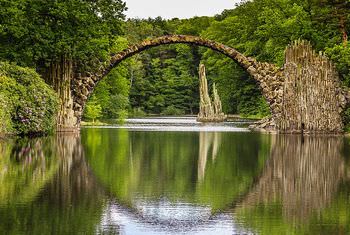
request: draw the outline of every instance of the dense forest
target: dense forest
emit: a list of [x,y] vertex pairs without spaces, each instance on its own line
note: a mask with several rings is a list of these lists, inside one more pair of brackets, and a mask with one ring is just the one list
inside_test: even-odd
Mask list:
[[[218,15],[211,17],[196,17],[189,19],[125,19],[126,4],[121,0],[58,0],[54,1],[32,0],[0,0],[0,60],[35,69],[47,83],[59,93],[65,91],[65,82],[57,83],[59,79],[68,80],[77,75],[93,73],[114,53],[142,40],[170,34],[182,34],[198,36],[220,42],[258,60],[283,65],[285,47],[294,40],[303,39],[309,40],[317,51],[324,51],[336,64],[344,86],[350,86],[350,50],[348,44],[348,34],[350,30],[350,0],[334,0],[330,1],[320,0],[261,0],[243,1]],[[210,87],[215,81],[223,103],[223,108],[226,113],[263,117],[269,114],[269,109],[254,81],[230,59],[209,49],[186,45],[170,45],[150,49],[127,60],[112,71],[96,88],[85,109],[85,118],[93,120],[97,118],[111,119],[150,114],[176,115],[197,113],[199,103],[198,80],[198,65],[203,62],[207,68],[207,74]],[[6,94],[1,96],[4,101],[0,109],[5,109],[7,102]]]

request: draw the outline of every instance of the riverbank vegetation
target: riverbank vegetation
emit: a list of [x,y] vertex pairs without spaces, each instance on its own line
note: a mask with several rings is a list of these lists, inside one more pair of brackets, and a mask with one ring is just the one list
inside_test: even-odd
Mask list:
[[33,69],[20,67],[15,65],[3,62],[0,62],[0,134],[16,134],[27,135],[47,133],[54,129],[58,106],[58,100],[57,95]]
[[[302,39],[309,40],[317,51],[323,51],[335,62],[344,86],[350,86],[350,54],[348,35],[350,28],[350,3],[346,0],[327,1],[323,0],[264,0],[242,1],[231,9],[213,17],[196,17],[189,19],[125,19],[126,5],[120,0],[102,0],[92,1],[72,0],[66,1],[12,0],[1,0],[0,5],[0,60],[15,62],[19,65],[33,68],[59,93],[64,93],[73,77],[94,73],[109,57],[110,53],[117,52],[132,44],[137,43],[143,40],[169,34],[184,34],[198,36],[216,41],[235,48],[246,55],[254,57],[260,61],[271,62],[281,66],[284,61],[284,50],[289,43],[295,40]],[[85,109],[85,119],[120,119],[126,116],[137,116],[151,114],[174,115],[197,114],[199,102],[198,81],[198,64],[206,64],[209,87],[215,82],[223,104],[223,112],[230,114],[239,114],[245,116],[263,117],[269,115],[269,109],[255,81],[231,60],[209,49],[186,45],[169,45],[151,49],[126,60],[111,72],[108,76],[98,84]],[[350,112],[345,111],[344,121],[350,120]],[[0,117],[6,117],[7,113],[0,113]],[[97,111],[92,115],[90,111]]]
[[[108,60],[110,54],[115,48],[123,24],[125,5],[121,0],[99,0],[95,1],[69,0],[46,1],[38,0],[0,0],[0,61],[7,61],[14,62],[21,66],[34,68],[48,84],[59,94],[61,111],[72,103],[71,94],[71,81],[77,76],[95,72],[103,62]],[[59,111],[58,120],[63,119],[65,114]]]

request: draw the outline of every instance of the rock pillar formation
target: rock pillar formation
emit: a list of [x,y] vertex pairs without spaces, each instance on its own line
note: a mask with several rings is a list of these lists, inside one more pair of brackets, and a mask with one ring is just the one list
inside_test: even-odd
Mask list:
[[223,113],[222,109],[222,105],[221,100],[219,96],[218,92],[216,88],[216,84],[214,82],[213,87],[213,92],[214,100],[213,102],[215,115],[219,117],[219,119],[226,120],[227,116]]
[[79,126],[78,119],[73,108],[74,106],[74,102],[72,92],[71,85],[74,75],[73,62],[65,57],[62,57],[59,61],[51,63],[46,74],[44,76],[47,83],[52,86],[58,95],[60,101],[59,108],[59,112],[57,116],[57,130],[60,132],[68,132],[75,131]]
[[260,81],[260,85],[263,95],[269,103],[272,116],[268,119],[262,121],[255,126],[252,126],[253,129],[266,129],[282,133],[321,134],[342,134],[344,126],[342,119],[342,114],[347,104],[346,91],[342,89],[339,77],[335,67],[327,57],[321,53],[316,53],[309,42],[305,41],[298,41],[286,47],[285,54],[285,62],[284,66],[271,75],[265,76],[265,79],[258,79],[264,72],[260,72],[258,67],[257,81]]
[[199,72],[200,96],[200,109],[197,120],[199,121],[203,121],[206,119],[214,116],[214,110],[212,106],[210,97],[209,96],[208,86],[206,76],[205,67],[202,63],[199,68]]
[[284,78],[283,89],[283,100],[281,110],[281,115],[276,123],[280,132],[288,132],[327,133],[341,133],[344,129],[341,114],[346,105],[346,99],[342,92],[340,81],[338,74],[334,66],[328,58],[321,53],[316,55],[309,42],[298,42],[288,47],[285,52]]
[[214,98],[214,102],[212,102],[210,97],[209,94],[207,81],[205,67],[202,63],[199,68],[200,91],[200,110],[197,119],[197,121],[202,122],[220,122],[225,121],[226,117],[222,112],[222,108],[221,101],[216,89],[215,84],[214,84],[213,88]]

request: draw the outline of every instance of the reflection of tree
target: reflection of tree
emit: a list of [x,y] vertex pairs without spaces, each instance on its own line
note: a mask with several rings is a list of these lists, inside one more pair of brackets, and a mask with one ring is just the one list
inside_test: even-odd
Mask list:
[[76,134],[66,134],[57,136],[56,141],[57,150],[62,162],[55,176],[45,188],[41,196],[36,203],[40,204],[40,213],[48,218],[55,218],[55,222],[48,219],[46,228],[50,229],[54,228],[55,231],[62,231],[63,234],[94,234],[99,225],[99,221],[103,212],[104,192],[97,183],[89,168],[84,156],[83,149],[80,140],[80,136]]
[[217,132],[200,132],[199,135],[199,147],[198,168],[198,180],[199,182],[203,180],[205,175],[205,170],[210,149],[211,148],[212,150],[211,157],[214,162],[215,160],[217,155],[220,147],[221,135],[221,133]]
[[[87,199],[86,197],[94,197],[90,201],[94,200],[103,194],[100,187],[97,184],[86,162],[81,143],[79,134],[67,134],[58,135],[56,139],[56,146],[57,152],[61,159],[61,164],[53,179],[45,188],[47,194],[50,195],[50,200],[59,201],[65,205],[72,205],[82,198]],[[46,199],[47,195],[45,195]]]
[[[149,201],[157,202],[162,198],[166,198],[171,202],[182,201],[211,207],[213,211],[225,209],[235,200],[247,191],[255,178],[261,170],[270,148],[269,136],[243,133],[213,133],[183,132],[129,132],[124,130],[96,129],[87,129],[82,131],[82,139],[89,165],[98,179],[106,189],[111,192],[118,202],[134,208],[137,197],[145,198]],[[205,169],[205,176],[199,184],[199,177]],[[208,162],[208,157],[214,160]]]
[[[238,209],[244,217],[243,221],[245,220],[257,225],[259,221],[250,221],[254,213],[260,213],[260,216],[269,214],[268,210],[272,208],[280,207],[282,220],[295,226],[297,224],[304,224],[315,215],[320,215],[324,209],[330,206],[337,194],[338,189],[345,174],[345,165],[341,150],[342,151],[344,142],[342,137],[319,137],[281,136],[275,136],[272,147],[271,156],[267,162],[265,168],[256,185],[245,198]],[[262,228],[268,226],[267,223],[261,223]]]
[[[54,233],[61,234],[94,234],[98,227],[99,221],[103,212],[103,192],[97,184],[89,170],[83,154],[79,136],[65,134],[52,137],[48,137],[32,140],[23,140],[22,144],[17,143],[11,147],[12,151],[7,151],[8,154],[12,152],[10,167],[12,173],[15,166],[22,171],[15,171],[13,187],[0,181],[0,185],[8,189],[15,188],[14,193],[27,189],[22,187],[21,179],[24,175],[29,183],[33,179],[37,180],[42,171],[46,174],[43,169],[50,169],[48,162],[54,162],[57,167],[55,169],[40,187],[33,196],[31,200],[15,202],[10,205],[4,203],[0,208],[0,234],[50,234]],[[9,158],[10,155],[2,157]],[[13,202],[12,198],[7,200]]]
[[42,137],[44,138],[8,140],[0,142],[0,170],[0,204],[15,203],[22,203],[30,201],[38,194],[41,189],[52,177],[58,167],[58,160],[55,155],[52,155],[51,149],[45,146],[51,146],[52,140],[47,137]]

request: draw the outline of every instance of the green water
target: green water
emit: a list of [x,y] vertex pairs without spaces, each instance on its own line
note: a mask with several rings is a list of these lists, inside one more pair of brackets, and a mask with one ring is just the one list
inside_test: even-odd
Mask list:
[[32,139],[0,140],[0,234],[216,234],[350,234],[350,190],[349,139],[342,137],[316,137],[282,136],[236,131],[225,128],[214,132],[202,130],[172,131],[142,129],[94,128],[82,129],[80,135],[70,134]]

